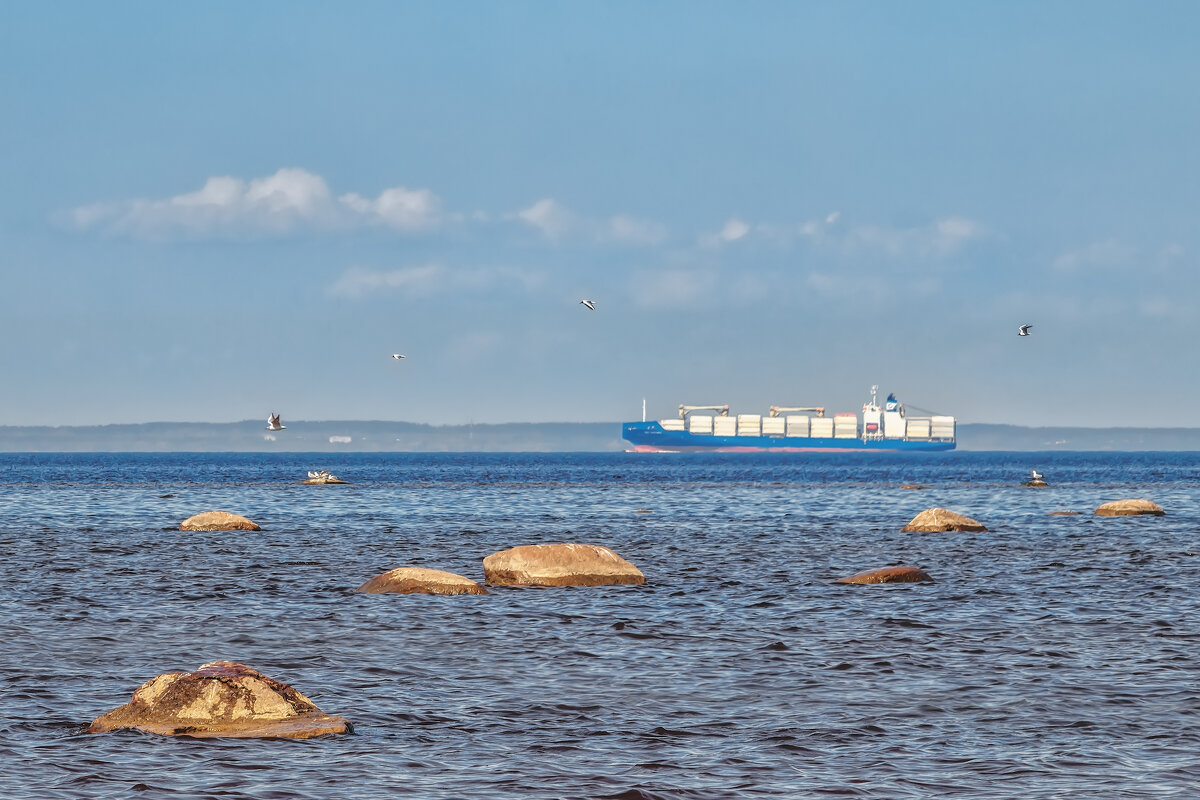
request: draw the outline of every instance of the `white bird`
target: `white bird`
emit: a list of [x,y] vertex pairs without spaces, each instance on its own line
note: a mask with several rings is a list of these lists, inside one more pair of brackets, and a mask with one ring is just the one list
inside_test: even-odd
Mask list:
[[269,417],[267,423],[267,430],[278,431],[287,428],[281,424],[280,415],[272,413]]
[[1026,336],[1031,335],[1028,330],[1034,326],[1031,325],[1020,325],[1018,336]]
[[1044,476],[1036,470],[1031,471],[1032,476],[1032,480],[1042,480]]
[[585,299],[580,301],[580,303],[590,310],[595,310],[595,305],[594,301]]
[[402,354],[392,354],[393,359],[404,359],[406,356]]

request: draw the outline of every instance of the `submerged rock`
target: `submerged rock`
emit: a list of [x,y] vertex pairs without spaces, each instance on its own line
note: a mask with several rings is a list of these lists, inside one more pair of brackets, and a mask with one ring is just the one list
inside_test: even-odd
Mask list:
[[245,517],[227,512],[221,511],[212,511],[195,515],[187,519],[180,524],[180,530],[191,531],[211,531],[244,530],[254,531],[261,530],[260,526]]
[[905,484],[900,486],[901,489],[908,490],[918,490],[926,488],[921,485],[917,484]]
[[1149,515],[1160,516],[1165,515],[1165,511],[1158,505],[1150,501],[1142,499],[1129,499],[1105,503],[1096,509],[1095,516],[1118,516]]
[[988,531],[986,527],[974,519],[940,508],[931,508],[920,513],[901,529],[901,532],[925,532],[966,531],[981,532]]
[[325,714],[310,700],[292,687],[274,680],[243,664],[227,661],[216,661],[202,666],[195,672],[168,672],[151,679],[136,690],[130,702],[95,719],[87,729],[88,733],[101,733],[119,729],[132,728],[156,734],[202,737],[255,737],[306,738],[348,731],[350,726],[344,718]]
[[915,582],[933,582],[932,578],[924,571],[916,567],[904,566],[894,566],[860,572],[854,575],[839,579],[834,583],[855,584],[908,583]]
[[358,588],[357,592],[370,593],[416,593],[446,595],[475,594],[487,594],[486,589],[476,582],[463,576],[441,570],[410,567],[401,567],[384,573],[368,581]]
[[484,560],[485,582],[490,585],[531,586],[547,586],[641,584],[645,582],[644,574],[632,564],[606,547],[586,544],[565,543],[519,546],[489,555]]
[[1071,516],[1080,515],[1081,512],[1068,510],[1066,511],[1056,511],[1048,512],[1047,516],[1048,515],[1055,516]]

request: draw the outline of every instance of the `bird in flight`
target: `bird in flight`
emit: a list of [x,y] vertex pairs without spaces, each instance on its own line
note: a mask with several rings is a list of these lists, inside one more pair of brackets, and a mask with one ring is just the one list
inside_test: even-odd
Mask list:
[[406,356],[402,354],[392,354],[393,359],[404,359]]
[[584,305],[587,309],[595,311],[595,305],[594,301],[585,299],[580,301],[580,304]]
[[268,419],[267,430],[277,431],[287,428],[281,424],[280,415],[272,413]]
[[1018,335],[1021,336],[1027,336],[1031,335],[1028,330],[1034,326],[1032,325],[1020,325]]

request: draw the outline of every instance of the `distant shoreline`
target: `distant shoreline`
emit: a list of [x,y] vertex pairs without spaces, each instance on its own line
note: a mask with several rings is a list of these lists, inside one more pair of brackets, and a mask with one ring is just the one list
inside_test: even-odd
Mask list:
[[[444,452],[620,452],[627,448],[618,422],[584,423],[504,423],[437,426],[419,423],[380,421],[286,421],[287,429],[270,433],[262,421],[223,423],[137,423],[88,426],[0,426],[0,452]],[[977,423],[958,424],[958,451],[1069,452],[1096,451],[1129,452],[1200,451],[1200,428],[1116,428],[1038,427]]]

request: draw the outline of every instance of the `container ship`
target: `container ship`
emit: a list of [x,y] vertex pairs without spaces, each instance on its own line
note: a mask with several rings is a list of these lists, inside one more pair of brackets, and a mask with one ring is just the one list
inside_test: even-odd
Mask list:
[[889,451],[924,452],[954,450],[956,443],[956,418],[948,416],[909,417],[893,394],[889,394],[882,408],[876,403],[877,387],[872,387],[871,400],[863,406],[862,413],[848,412],[826,416],[825,407],[796,407],[770,406],[768,414],[731,414],[729,405],[695,406],[679,405],[679,418],[623,423],[623,438],[631,442],[630,452],[802,452]]

